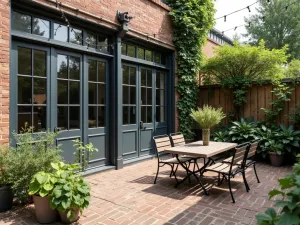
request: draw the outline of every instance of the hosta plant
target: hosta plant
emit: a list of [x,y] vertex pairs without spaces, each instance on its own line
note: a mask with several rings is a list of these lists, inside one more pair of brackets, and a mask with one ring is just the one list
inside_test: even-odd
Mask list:
[[90,188],[87,182],[84,181],[83,177],[79,174],[74,172],[74,170],[78,169],[78,165],[71,164],[71,165],[66,164],[62,163],[51,164],[56,171],[55,174],[57,181],[51,196],[50,203],[51,208],[56,209],[59,211],[66,213],[69,219],[74,217],[74,213],[78,210],[82,213],[83,209],[87,208],[89,204],[90,198]]
[[226,142],[230,141],[229,131],[228,133],[228,131],[219,131],[215,132],[212,136],[213,136],[213,140],[217,142]]
[[202,109],[200,108],[199,108],[196,110],[191,109],[191,114],[190,114],[193,119],[194,120],[199,124],[202,129],[209,129],[213,127],[221,122],[221,120],[225,118],[225,114],[222,112],[222,108],[217,108],[217,109],[207,105],[204,105]]
[[[299,148],[300,147],[299,143],[300,141],[300,131],[297,131],[293,130],[293,126],[285,127],[284,125],[280,125],[280,130],[275,134],[276,138],[276,142],[277,142],[283,146],[288,152],[291,152],[297,148]],[[297,151],[294,151],[294,152],[295,153]]]
[[266,126],[262,125],[262,126],[257,128],[256,131],[256,138],[260,140],[260,142],[258,152],[259,153],[265,158],[268,154],[268,152],[275,139],[275,136],[278,130],[277,128],[267,128]]
[[257,124],[254,122],[248,121],[242,118],[240,121],[235,121],[231,123],[233,124],[230,128],[229,134],[230,136],[232,141],[240,144],[246,142],[252,141],[256,139],[257,139],[256,134],[256,130]]

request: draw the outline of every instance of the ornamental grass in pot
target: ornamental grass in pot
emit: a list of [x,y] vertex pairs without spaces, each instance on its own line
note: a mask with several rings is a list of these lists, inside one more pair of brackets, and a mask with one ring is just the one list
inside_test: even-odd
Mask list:
[[58,215],[57,210],[52,209],[50,206],[50,195],[51,195],[55,185],[57,181],[57,178],[52,174],[41,171],[35,174],[32,179],[29,186],[29,195],[33,195],[33,200],[35,207],[35,213],[37,222],[44,224],[56,222],[58,218]]
[[214,108],[210,106],[206,105],[204,105],[202,109],[200,107],[196,110],[192,110],[190,115],[199,125],[202,129],[202,139],[204,147],[209,145],[210,137],[210,129],[221,122],[221,120],[225,118],[226,117],[224,113],[222,112],[222,108]]

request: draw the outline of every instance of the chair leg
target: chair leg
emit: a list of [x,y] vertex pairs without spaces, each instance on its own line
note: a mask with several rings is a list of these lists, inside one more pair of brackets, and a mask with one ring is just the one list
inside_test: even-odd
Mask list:
[[156,183],[159,171],[160,165],[159,167],[159,163],[158,166],[156,176],[154,182],[155,185]]
[[235,204],[235,201],[232,191],[231,185],[230,176],[228,178],[228,184],[231,196],[233,204],[234,202]]
[[253,165],[254,170],[257,180],[258,183],[260,183],[260,181],[257,174],[255,163]]
[[195,172],[196,165],[197,163],[197,159],[195,159],[194,162],[193,172]]
[[250,189],[246,179],[245,172],[244,170],[242,173],[242,174],[245,187],[247,192],[249,192]]

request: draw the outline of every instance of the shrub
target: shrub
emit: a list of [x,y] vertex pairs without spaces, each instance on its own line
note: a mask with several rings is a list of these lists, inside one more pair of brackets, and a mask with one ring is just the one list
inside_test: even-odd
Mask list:
[[290,113],[289,119],[290,123],[296,125],[300,125],[300,105],[297,105],[295,109],[292,113]]
[[257,140],[256,133],[257,124],[256,122],[248,121],[242,118],[240,121],[235,121],[231,123],[234,124],[230,127],[229,132],[230,137],[231,141],[235,142],[239,144],[255,140],[256,138]]
[[204,105],[202,109],[200,108],[197,109],[199,110],[194,110],[192,109],[190,116],[199,124],[202,129],[209,129],[218,124],[222,121],[221,120],[225,118],[225,114],[222,112],[222,108],[220,108],[216,109],[210,106],[206,105]]
[[17,144],[17,148],[11,148],[9,152],[8,163],[11,173],[9,177],[9,182],[11,183],[16,197],[20,202],[25,203],[28,201],[28,190],[30,182],[34,174],[40,171],[48,172],[52,172],[51,162],[58,162],[62,160],[60,154],[61,150],[56,146],[55,142],[55,138],[58,134],[48,131],[44,133],[32,134],[33,129],[30,127],[25,127],[21,134],[13,134]]

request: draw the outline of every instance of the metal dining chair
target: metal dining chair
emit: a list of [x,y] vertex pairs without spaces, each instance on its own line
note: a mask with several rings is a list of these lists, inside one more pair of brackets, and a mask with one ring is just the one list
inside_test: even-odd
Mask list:
[[[242,173],[244,183],[247,191],[249,190],[249,188],[245,175],[245,169],[244,169],[246,162],[248,152],[250,147],[250,143],[245,143],[234,148],[233,155],[231,158],[231,162],[229,163],[217,163],[210,166],[205,169],[204,168],[204,173],[208,171],[218,173],[218,186],[222,183],[224,179],[228,182],[228,185],[232,200],[233,204],[235,201],[232,191],[231,182],[231,178],[234,178],[238,173]],[[240,167],[236,164],[240,162],[241,162]],[[222,180],[220,180],[220,179],[222,175]]]
[[[177,176],[176,178],[176,173],[174,170],[175,164],[178,168],[179,163],[180,164],[176,157],[172,156],[171,158],[165,159],[161,159],[160,155],[167,149],[172,147],[170,139],[168,135],[161,135],[157,136],[154,136],[153,138],[155,146],[157,158],[158,160],[158,164],[156,176],[154,182],[155,185],[156,183],[159,172],[160,167],[163,167],[164,165],[168,165],[171,167],[171,171],[170,178],[173,174],[177,183],[178,183]],[[186,157],[178,157],[179,161],[183,163],[188,163],[193,159]]]

